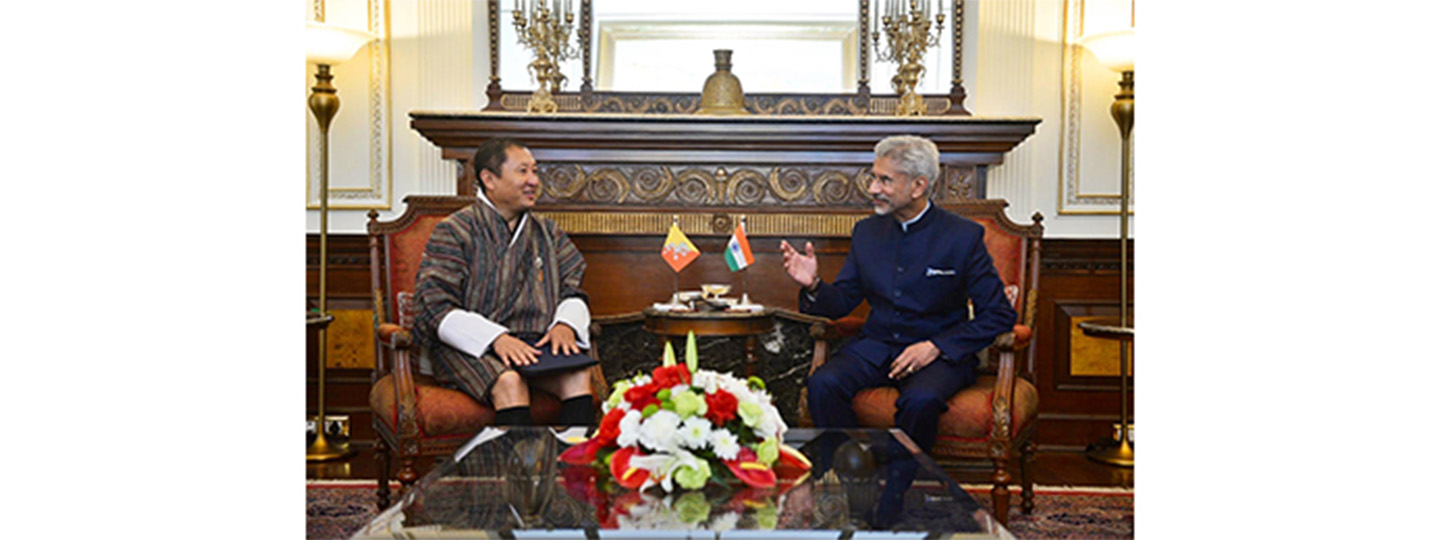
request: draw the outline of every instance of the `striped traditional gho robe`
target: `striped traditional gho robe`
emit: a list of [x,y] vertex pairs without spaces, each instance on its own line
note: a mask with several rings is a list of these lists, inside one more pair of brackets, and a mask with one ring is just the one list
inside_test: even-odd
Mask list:
[[442,321],[454,310],[470,311],[507,328],[510,335],[544,334],[555,320],[557,304],[568,298],[588,299],[580,287],[586,265],[579,251],[552,220],[529,213],[520,219],[513,237],[503,217],[493,207],[478,201],[440,222],[429,239],[417,273],[415,334],[428,350],[439,382],[464,391],[484,403],[490,403],[489,390],[500,374],[509,369],[490,350],[479,356],[466,353],[442,341],[438,332]]

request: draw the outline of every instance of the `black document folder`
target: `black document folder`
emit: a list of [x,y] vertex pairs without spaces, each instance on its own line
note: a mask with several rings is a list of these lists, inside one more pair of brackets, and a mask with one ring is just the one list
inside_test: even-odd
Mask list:
[[[535,348],[542,350],[538,356],[535,364],[515,366],[514,369],[525,377],[533,377],[544,376],[591,367],[599,362],[583,352],[575,354],[552,354],[550,343]],[[539,339],[531,336],[519,337],[528,344],[534,346]]]

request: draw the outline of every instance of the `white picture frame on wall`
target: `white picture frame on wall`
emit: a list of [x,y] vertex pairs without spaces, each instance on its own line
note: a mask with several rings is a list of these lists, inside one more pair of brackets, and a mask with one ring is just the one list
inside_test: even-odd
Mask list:
[[[1120,75],[1102,66],[1092,53],[1078,42],[1085,34],[1114,29],[1129,22],[1097,16],[1097,14],[1131,13],[1129,0],[1123,0],[1123,9],[1115,9],[1117,0],[1066,0],[1061,86],[1062,104],[1061,166],[1059,173],[1058,212],[1062,215],[1118,215],[1120,210],[1121,140],[1118,126],[1110,114],[1110,107],[1119,91]],[[1132,151],[1129,213],[1134,214],[1137,200],[1134,189],[1136,173]],[[1135,145],[1136,133],[1131,133],[1131,144]],[[1094,156],[1105,156],[1111,159],[1098,159]]]

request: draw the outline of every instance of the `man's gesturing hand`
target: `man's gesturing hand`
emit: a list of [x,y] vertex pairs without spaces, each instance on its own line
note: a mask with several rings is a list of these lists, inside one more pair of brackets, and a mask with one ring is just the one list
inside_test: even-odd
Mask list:
[[536,347],[542,347],[548,343],[552,346],[551,354],[558,355],[562,354],[569,355],[577,354],[580,352],[575,331],[568,324],[560,323],[553,326],[542,339],[537,342]]
[[919,371],[939,357],[940,351],[932,342],[927,340],[913,344],[905,349],[892,363],[892,367],[889,377],[895,379],[906,377]]
[[507,333],[500,336],[490,345],[497,357],[508,366],[530,365],[537,362],[537,355],[541,354],[540,350],[530,346],[523,341]]
[[785,269],[790,277],[803,288],[808,289],[816,284],[818,280],[818,265],[812,242],[806,242],[806,250],[804,254],[799,253],[796,249],[789,245],[787,241],[782,240],[781,247]]

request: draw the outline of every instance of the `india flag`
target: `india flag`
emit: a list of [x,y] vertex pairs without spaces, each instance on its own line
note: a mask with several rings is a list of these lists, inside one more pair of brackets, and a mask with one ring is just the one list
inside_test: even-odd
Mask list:
[[742,223],[736,227],[735,231],[729,239],[725,253],[725,260],[731,271],[740,271],[754,263],[754,257],[747,239]]
[[675,272],[679,272],[690,263],[699,257],[699,251],[676,224],[672,224],[662,250],[662,256]]

